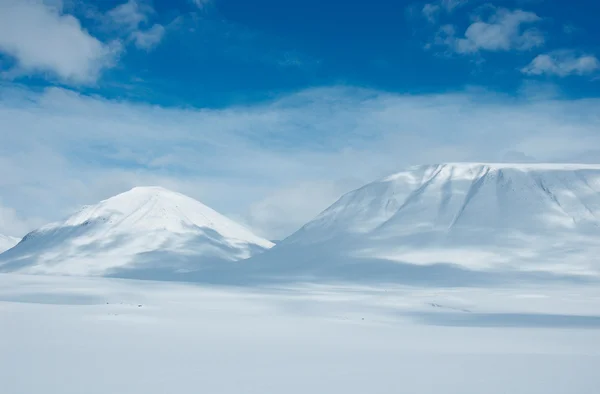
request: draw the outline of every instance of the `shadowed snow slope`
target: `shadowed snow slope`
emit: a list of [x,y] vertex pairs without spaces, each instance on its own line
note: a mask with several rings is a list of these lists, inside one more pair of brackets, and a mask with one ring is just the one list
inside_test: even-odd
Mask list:
[[425,281],[443,279],[449,276],[475,278],[486,272],[549,275],[564,277],[597,277],[600,270],[600,165],[544,164],[494,164],[459,163],[413,167],[365,186],[345,195],[311,222],[264,254],[248,261],[261,269],[276,269],[282,271],[356,279],[372,276],[394,280],[415,275]]
[[138,187],[92,206],[87,206],[63,222],[50,224],[28,234],[13,248],[0,255],[0,271],[15,271],[31,273],[45,273],[79,275],[110,275],[118,271],[127,270],[135,277],[135,272],[153,270],[172,272],[186,272],[204,269],[212,264],[243,259],[271,247],[272,243],[255,235],[245,228],[195,200],[183,195],[158,187]]
[[9,249],[16,245],[19,241],[19,239],[15,237],[8,236],[0,234],[0,253],[4,252],[4,251]]

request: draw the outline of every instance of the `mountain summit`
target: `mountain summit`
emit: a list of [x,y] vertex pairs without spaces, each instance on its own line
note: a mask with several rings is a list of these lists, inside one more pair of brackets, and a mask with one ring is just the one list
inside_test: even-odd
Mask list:
[[[276,267],[316,274],[323,273],[346,277],[354,271],[354,276],[377,274],[390,279],[398,275],[412,275],[417,271],[424,272],[423,267],[455,267],[465,272],[500,271],[539,273],[558,275],[600,275],[600,165],[556,164],[518,164],[453,163],[447,164],[416,166],[369,184],[345,195],[316,218],[268,252],[249,261],[268,267]],[[437,270],[436,275],[443,275],[449,270]]]
[[187,272],[202,269],[209,265],[244,259],[271,247],[272,243],[255,235],[249,230],[190,197],[158,187],[137,187],[92,206],[86,206],[63,222],[49,224],[26,235],[17,246],[0,255],[0,271],[85,275],[144,275],[150,272]]

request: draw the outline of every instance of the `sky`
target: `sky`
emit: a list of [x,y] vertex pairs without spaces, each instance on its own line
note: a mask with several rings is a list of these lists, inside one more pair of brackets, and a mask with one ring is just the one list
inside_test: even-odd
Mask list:
[[600,162],[600,29],[597,24],[600,2],[587,0],[570,3],[553,0],[429,0],[425,1],[239,0],[0,0],[0,234],[21,236],[43,224],[66,217],[82,205],[91,204],[136,186],[157,185],[187,194],[270,239],[283,239],[315,216],[344,193],[411,165],[463,161],[492,162]]

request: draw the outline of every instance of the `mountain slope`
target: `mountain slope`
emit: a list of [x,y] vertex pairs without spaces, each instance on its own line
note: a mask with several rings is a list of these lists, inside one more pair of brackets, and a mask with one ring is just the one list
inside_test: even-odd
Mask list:
[[16,245],[19,241],[19,239],[15,237],[8,236],[0,234],[0,253],[1,253],[11,248]]
[[197,201],[186,196],[158,187],[138,187],[91,206],[87,206],[63,222],[49,224],[25,236],[17,246],[0,255],[0,271],[11,271],[79,275],[121,275],[132,276],[178,272],[182,273],[204,269],[213,264],[244,259],[271,247],[272,243],[255,235],[245,228]]
[[411,274],[436,275],[469,274],[483,271],[545,273],[562,276],[579,275],[598,276],[600,272],[600,206],[600,165],[524,164],[496,164],[457,163],[414,167],[372,183],[345,195],[311,222],[263,255],[249,260],[266,269],[273,267],[281,272],[288,270],[319,275],[326,273],[336,277],[384,276],[388,278]]

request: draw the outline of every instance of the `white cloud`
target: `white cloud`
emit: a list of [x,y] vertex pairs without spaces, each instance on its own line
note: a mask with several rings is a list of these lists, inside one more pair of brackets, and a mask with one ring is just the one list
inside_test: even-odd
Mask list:
[[[241,219],[269,238],[279,238],[310,219],[343,192],[408,165],[420,163],[451,161],[498,161],[512,150],[545,161],[573,158],[600,144],[600,120],[597,116],[598,99],[578,100],[511,98],[481,91],[436,95],[397,95],[374,91],[339,87],[307,90],[259,105],[234,107],[221,110],[165,108],[82,96],[67,90],[54,88],[38,93],[0,86],[0,169],[0,197],[5,207],[19,212],[24,221],[31,217],[54,220],[87,203],[92,203],[137,185],[161,185],[190,195],[226,214]],[[17,233],[20,225],[15,225],[12,235]]]
[[441,7],[438,5],[429,3],[424,5],[422,9],[422,13],[427,20],[431,23],[436,23],[438,14],[439,14]]
[[430,49],[433,45],[433,44],[438,45],[442,45],[446,46],[453,47],[455,42],[455,28],[452,24],[447,24],[441,26],[438,30],[435,36],[433,43],[427,43],[425,46],[426,49]]
[[573,51],[563,50],[561,51],[554,51],[550,53],[539,55],[528,65],[520,70],[527,75],[555,75],[561,77],[565,77],[569,75],[588,75],[600,70],[600,62],[594,55],[578,55]]
[[561,95],[561,90],[559,86],[555,84],[541,81],[533,79],[526,79],[522,81],[522,82],[518,92],[523,98],[530,100],[550,100],[559,98]]
[[433,3],[426,3],[423,7],[421,11],[424,17],[431,23],[436,23],[441,12],[444,11],[448,13],[452,13],[455,9],[466,4],[469,0],[440,0]]
[[448,12],[452,12],[455,9],[466,4],[469,0],[441,0],[440,3]]
[[115,30],[120,31],[127,40],[133,43],[137,48],[145,50],[150,50],[157,46],[165,35],[166,29],[161,24],[155,23],[151,27],[147,27],[150,15],[154,13],[154,9],[147,3],[134,0],[128,0],[128,2],[118,5],[106,14],[105,23]]
[[0,235],[5,235],[19,237],[23,236],[28,231],[31,229],[45,224],[43,220],[35,218],[23,218],[14,208],[5,207],[0,201]]
[[143,31],[140,30],[133,32],[131,36],[136,46],[141,49],[149,50],[155,47],[162,39],[165,33],[165,28],[159,24],[154,24],[150,29]]
[[49,4],[39,0],[0,0],[0,51],[9,55],[16,60],[16,67],[9,71],[8,76],[14,76],[22,74],[48,74],[68,84],[93,84],[99,77],[102,70],[113,65],[120,48],[118,42],[105,44],[92,36],[84,29],[75,17],[61,13],[60,3]]
[[523,26],[532,24],[541,20],[535,13],[518,10],[511,11],[503,8],[498,8],[494,13],[487,21],[477,20],[470,25],[466,30],[463,37],[448,36],[444,42],[454,51],[458,53],[465,54],[475,53],[481,51],[504,51],[517,50],[522,51],[538,47],[544,44],[544,37],[541,31],[535,28],[523,28]]
[[258,234],[274,240],[282,239],[301,227],[309,220],[317,216],[323,209],[336,201],[341,195],[349,190],[362,186],[362,181],[353,179],[338,181],[304,181],[277,190],[250,206],[246,215],[239,220],[246,222],[248,226],[257,229]]
[[148,14],[152,12],[152,8],[144,3],[140,4],[135,0],[129,0],[128,2],[118,5],[107,13],[107,15],[113,23],[130,31],[136,30],[142,22],[146,22],[148,18]]
[[533,157],[529,156],[522,152],[516,151],[508,151],[503,155],[502,160],[503,162],[524,163],[535,163],[536,159]]
[[191,2],[199,8],[201,9],[207,6],[213,0],[191,0]]
[[573,35],[581,32],[583,30],[570,23],[568,23],[563,25],[563,32],[568,35]]

